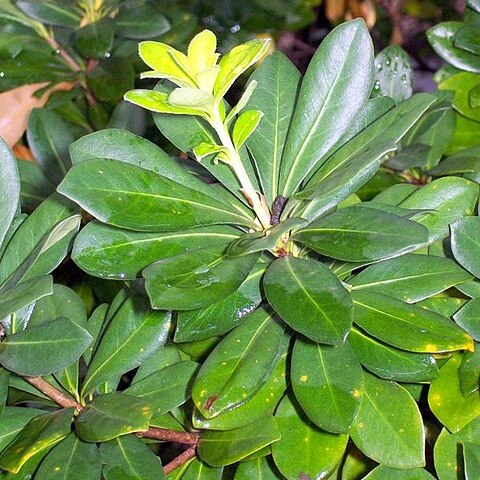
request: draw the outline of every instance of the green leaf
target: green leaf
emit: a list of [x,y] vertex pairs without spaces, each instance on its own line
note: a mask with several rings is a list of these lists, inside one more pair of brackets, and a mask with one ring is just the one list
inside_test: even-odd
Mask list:
[[154,6],[142,5],[141,8],[125,8],[121,9],[115,19],[115,32],[118,36],[134,39],[138,39],[142,40],[159,36],[167,32],[170,28],[170,23]]
[[[78,217],[71,217],[75,210],[72,204],[63,199],[57,194],[53,194],[36,209],[20,226],[9,243],[0,262],[0,282],[4,282],[7,278],[19,270],[19,268],[43,242],[43,247],[49,246],[46,250],[38,252],[38,256],[30,266],[23,279],[29,278],[50,273],[64,258],[69,248],[72,235],[78,227]],[[61,222],[69,219],[73,220],[67,222],[72,228],[71,233],[63,232],[65,236],[52,237],[45,243],[48,236]]]
[[427,242],[427,230],[422,226],[393,214],[367,208],[359,205],[341,209],[330,215],[316,220],[297,232],[292,239],[308,246],[323,255],[343,260],[356,262],[381,260],[401,255],[418,249]]
[[464,462],[462,457],[459,453],[462,448],[462,444],[469,443],[475,443],[479,447],[480,429],[480,416],[469,423],[461,430],[454,434],[449,433],[447,429],[443,428],[434,446],[434,453],[435,469],[440,480],[458,480],[459,476],[459,472],[463,472]]
[[353,316],[353,307],[351,296],[336,276],[328,267],[317,261],[302,259],[289,256],[275,260],[269,267],[263,279],[265,294],[270,304],[290,327],[317,342],[332,344],[337,344],[343,342],[351,327]]
[[241,462],[235,473],[235,480],[250,480],[254,478],[258,480],[278,480],[280,477],[278,472],[273,463],[269,457],[262,457],[257,459]]
[[478,278],[480,277],[480,261],[478,255],[480,251],[480,218],[476,217],[466,218],[456,221],[451,227],[451,248],[456,260],[467,270],[473,274]]
[[201,437],[197,449],[200,459],[212,466],[219,467],[234,463],[268,445],[280,439],[280,432],[274,417],[268,416],[240,428],[223,432],[219,431],[205,431]]
[[475,54],[454,46],[454,40],[457,33],[464,24],[457,21],[448,21],[436,25],[427,31],[427,38],[435,52],[446,61],[459,69],[471,72],[480,72],[480,58]]
[[22,283],[15,287],[5,290],[0,290],[0,318],[4,318],[33,303],[37,300],[53,293],[53,278],[49,275],[45,275]]
[[75,49],[84,57],[97,59],[109,56],[113,45],[114,35],[113,21],[109,17],[105,17],[97,21],[89,23],[75,31],[74,40]]
[[291,380],[295,397],[304,411],[311,421],[324,430],[334,433],[347,433],[360,408],[363,394],[363,371],[354,353],[348,343],[343,343],[334,346],[324,345],[306,341],[298,338],[294,346],[291,363]]
[[[292,202],[297,202],[297,199],[309,201],[301,210],[301,216],[311,221],[331,210],[344,200],[351,196],[361,187],[374,176],[388,153],[396,150],[396,145],[388,143],[380,143],[350,159],[346,162],[332,167],[329,160],[318,170],[314,178],[309,182],[307,187],[299,192],[293,197]],[[290,207],[287,203],[286,210]],[[298,210],[294,209],[294,214]]]
[[[368,31],[363,21],[357,19],[343,24],[335,28],[323,41],[315,54],[303,79],[291,125],[287,138],[280,171],[280,192],[288,198],[297,190],[303,180],[319,166],[347,130],[349,125],[364,105],[370,95],[373,79],[373,48]],[[339,99],[348,99],[345,104],[339,104]]]
[[223,468],[219,468],[211,467],[195,458],[188,466],[184,474],[181,478],[183,480],[221,480],[222,478]]
[[0,157],[2,164],[2,173],[0,177],[0,247],[12,222],[18,211],[17,211],[20,199],[20,181],[15,158],[8,146],[4,141],[0,139]]
[[[9,386],[10,373],[6,370],[0,367],[0,417],[1,419],[7,399]],[[1,441],[1,433],[0,435],[0,443]]]
[[4,450],[15,438],[27,424],[31,420],[35,417],[44,413],[42,410],[24,407],[14,407],[6,406],[1,414],[0,431],[0,452]]
[[440,84],[438,89],[445,90],[455,91],[455,96],[453,100],[453,104],[456,110],[466,117],[473,120],[480,122],[480,110],[471,104],[470,91],[480,85],[480,75],[467,72],[462,72],[447,79]]
[[388,96],[394,99],[397,103],[407,99],[412,95],[413,72],[409,56],[399,45],[390,45],[381,51],[375,58],[375,81],[373,89],[373,97],[382,96]]
[[145,443],[134,435],[125,435],[103,443],[100,446],[100,453],[103,465],[103,469],[102,473],[106,480],[144,480],[160,480],[165,478],[161,464],[158,458]]
[[353,442],[362,452],[372,459],[389,467],[401,469],[420,467],[425,466],[424,445],[424,429],[421,414],[414,400],[407,391],[396,383],[378,379],[372,375],[365,374],[365,389],[361,407],[350,432]]
[[132,165],[110,160],[88,160],[75,165],[58,188],[61,193],[77,202],[82,207],[101,221],[115,226],[142,231],[169,231],[205,225],[226,224],[230,223],[251,226],[251,221],[208,196],[150,171]]
[[438,374],[438,368],[434,356],[430,354],[413,353],[394,348],[375,339],[369,336],[354,327],[349,334],[348,341],[361,364],[368,370],[381,378],[403,382],[428,382],[434,379]]
[[157,260],[171,257],[201,248],[222,245],[226,248],[231,242],[237,238],[240,232],[230,226],[213,226],[170,232],[137,232],[130,230],[120,229],[94,221],[88,223],[76,237],[72,253],[72,258],[78,266],[89,274],[105,278],[121,280],[137,278],[143,269]]
[[266,53],[269,47],[269,39],[254,39],[235,47],[222,57],[219,63],[220,69],[214,87],[214,95],[217,100],[223,98],[237,78],[251,66],[263,57]]
[[34,477],[39,480],[78,480],[82,479],[87,480],[99,480],[101,473],[102,465],[97,446],[95,444],[83,442],[72,433],[53,448],[44,459]]
[[280,167],[280,162],[298,91],[300,80],[300,74],[291,62],[281,52],[272,52],[254,72],[250,78],[250,82],[255,81],[257,85],[247,104],[249,109],[258,110],[264,113],[263,119],[247,141],[247,146],[253,157],[256,168],[262,187],[262,191],[271,206],[278,194],[278,183]]
[[132,381],[132,385],[154,373],[178,362],[182,361],[182,356],[180,351],[175,344],[169,344],[159,349],[145,360],[138,369]]
[[263,386],[249,399],[244,403],[231,410],[222,413],[216,417],[205,419],[198,411],[194,411],[192,421],[194,428],[217,430],[230,430],[238,428],[248,424],[259,418],[272,413],[287,387],[286,376],[286,364],[287,354],[285,353],[279,361]]
[[299,408],[286,395],[278,407],[275,415],[280,431],[281,439],[272,446],[273,457],[275,464],[283,476],[290,480],[296,480],[302,477],[316,479],[327,478],[340,462],[347,446],[348,435],[337,435],[325,432],[314,426],[311,422],[304,418]]
[[234,125],[232,136],[233,141],[236,148],[239,149],[252,134],[258,126],[263,116],[263,112],[259,110],[246,110],[241,113],[237,119]]
[[86,328],[93,338],[93,340],[89,347],[82,356],[87,366],[89,366],[91,361],[92,356],[98,343],[99,337],[101,333],[102,328],[106,320],[107,311],[110,305],[104,303],[98,306],[93,312],[89,318],[87,323]]
[[80,15],[72,8],[66,8],[66,6],[57,1],[40,1],[19,1],[14,4],[29,16],[45,24],[72,28],[77,27],[82,19]]
[[480,13],[480,4],[479,0],[467,0],[466,3],[468,7],[475,11]]
[[197,363],[190,361],[182,361],[166,367],[136,382],[124,391],[125,394],[141,398],[148,403],[154,415],[159,415],[167,412],[181,405],[187,401],[190,396],[191,385],[198,367]]
[[17,473],[21,468],[30,458],[39,453],[49,449],[60,441],[69,434],[73,415],[73,409],[63,409],[37,416],[30,421],[23,429],[13,442],[4,450],[0,456],[0,467],[12,473]]
[[35,158],[48,178],[56,185],[62,180],[71,165],[69,154],[69,147],[74,139],[74,135],[72,127],[57,114],[53,111],[46,109],[34,109],[30,115],[28,120],[27,135],[28,144]]
[[465,476],[466,480],[472,480],[479,477],[480,473],[480,446],[476,444],[469,442],[463,442],[463,449],[465,468]]
[[480,398],[475,394],[464,397],[460,388],[459,377],[459,371],[462,361],[463,354],[459,353],[450,358],[441,368],[439,376],[431,384],[428,395],[428,402],[431,410],[438,420],[449,429],[451,433],[456,433],[480,415]]
[[456,323],[471,335],[474,340],[480,341],[480,298],[478,298],[470,301],[463,306],[453,317]]
[[421,353],[435,353],[453,351],[464,349],[473,350],[473,342],[470,336],[449,319],[438,314],[379,293],[358,291],[352,293],[354,304],[354,322],[369,334],[390,345],[404,350]]
[[17,164],[20,177],[21,187],[21,194],[20,192],[22,210],[31,212],[35,209],[54,192],[55,188],[54,186],[43,172],[39,165],[30,161],[17,159]]
[[149,426],[149,422],[152,416],[152,412],[147,402],[141,399],[124,394],[120,392],[115,392],[98,396],[86,406],[85,410],[79,415],[75,421],[76,431],[79,437],[86,442],[105,442],[113,439],[119,436],[135,432],[142,432],[147,430]]
[[259,309],[248,316],[247,320],[225,337],[208,357],[199,372],[193,386],[192,394],[195,405],[202,415],[208,419],[239,406],[247,401],[258,391],[267,380],[285,350],[288,338],[282,325],[263,309]]
[[244,321],[245,317],[255,310],[261,302],[263,297],[260,288],[261,280],[266,268],[266,264],[259,261],[253,268],[241,285],[232,293],[221,300],[206,307],[196,310],[178,311],[177,316],[176,329],[174,338],[175,342],[186,342],[202,340],[226,333],[239,324]]
[[170,313],[153,311],[149,309],[148,300],[138,295],[133,295],[125,301],[111,320],[98,345],[86,375],[82,389],[82,395],[87,395],[104,382],[112,378],[123,374],[137,367],[147,358],[164,345],[167,338],[170,325]]
[[135,71],[131,59],[127,57],[123,58],[115,55],[109,58],[101,59],[97,67],[87,74],[87,85],[97,99],[102,102],[118,102],[123,99],[124,92],[134,87],[135,77]]
[[370,291],[384,294],[409,303],[414,303],[439,293],[455,285],[471,280],[469,274],[450,259],[428,255],[409,254],[374,264],[369,266],[347,282],[353,287],[353,291]]
[[219,301],[235,291],[247,277],[260,255],[255,253],[241,257],[229,258],[223,246],[214,246],[196,250],[159,260],[144,269],[143,275],[146,280],[145,287],[150,298],[153,308],[160,309],[167,309],[186,310],[204,307]]
[[364,480],[409,480],[413,479],[418,480],[436,480],[427,470],[418,468],[402,470],[390,468],[384,465],[380,465],[370,472],[367,476],[363,477]]
[[[373,122],[367,126],[359,133],[337,150],[328,160],[328,169],[336,169],[341,165],[368,149],[381,143],[388,142],[398,143],[408,133],[418,120],[437,100],[435,96],[422,93],[417,94],[393,108]],[[314,174],[307,184],[316,181],[317,174]],[[322,176],[325,173],[322,168]]]
[[4,367],[21,375],[39,376],[49,374],[60,370],[74,362],[83,354],[93,339],[86,330],[67,318],[61,317],[36,327],[32,327],[9,336],[0,343],[0,362]]
[[480,351],[477,347],[477,350],[473,352],[465,352],[458,374],[459,374],[459,382],[462,393],[465,397],[473,393],[479,389],[480,367]]

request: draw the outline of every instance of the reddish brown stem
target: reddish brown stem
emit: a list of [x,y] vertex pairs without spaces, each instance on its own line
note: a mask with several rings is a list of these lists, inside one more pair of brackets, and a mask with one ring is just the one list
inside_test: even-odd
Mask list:
[[52,400],[59,405],[64,408],[75,408],[79,412],[83,411],[83,406],[70,397],[58,390],[48,382],[41,377],[28,377],[27,375],[24,379]]
[[83,69],[80,66],[64,49],[60,47],[57,41],[52,36],[48,36],[46,39],[50,46],[58,53],[74,72],[77,72]]
[[184,464],[189,460],[196,456],[196,446],[190,447],[179,455],[166,465],[164,467],[164,473],[167,475],[173,471],[177,468]]
[[189,432],[181,432],[154,427],[150,427],[146,432],[142,432],[138,434],[140,436],[163,441],[175,442],[185,444],[191,445],[195,446],[198,442],[199,436],[197,433]]

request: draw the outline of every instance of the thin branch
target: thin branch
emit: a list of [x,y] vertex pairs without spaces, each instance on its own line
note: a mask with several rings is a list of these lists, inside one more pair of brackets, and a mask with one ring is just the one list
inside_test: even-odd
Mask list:
[[166,465],[164,467],[164,473],[167,475],[173,471],[177,468],[184,464],[189,460],[195,457],[196,453],[196,447],[192,446],[183,452]]
[[159,440],[164,441],[174,442],[191,445],[195,446],[198,442],[199,436],[197,433],[191,432],[181,432],[154,427],[150,427],[147,431],[138,433],[138,436]]
[[45,39],[51,47],[57,52],[70,67],[74,72],[82,71],[82,67],[69,55],[67,51],[60,47],[60,46],[53,36],[49,36]]
[[23,378],[37,389],[63,408],[75,408],[79,412],[83,411],[83,406],[70,397],[66,395],[57,389],[48,382],[41,377],[31,377],[25,376]]

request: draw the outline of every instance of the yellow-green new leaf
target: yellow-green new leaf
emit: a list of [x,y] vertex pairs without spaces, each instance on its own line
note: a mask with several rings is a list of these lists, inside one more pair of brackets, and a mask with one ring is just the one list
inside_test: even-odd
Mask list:
[[235,146],[238,150],[242,145],[247,140],[257,127],[260,121],[263,116],[263,112],[256,110],[248,110],[241,113],[234,125],[232,137]]

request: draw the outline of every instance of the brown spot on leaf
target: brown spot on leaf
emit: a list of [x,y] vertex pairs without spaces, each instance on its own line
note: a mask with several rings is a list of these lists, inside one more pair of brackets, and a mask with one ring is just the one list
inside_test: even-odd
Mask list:
[[205,403],[205,410],[209,412],[214,403],[217,399],[218,398],[216,394],[215,394],[211,396],[210,396]]

